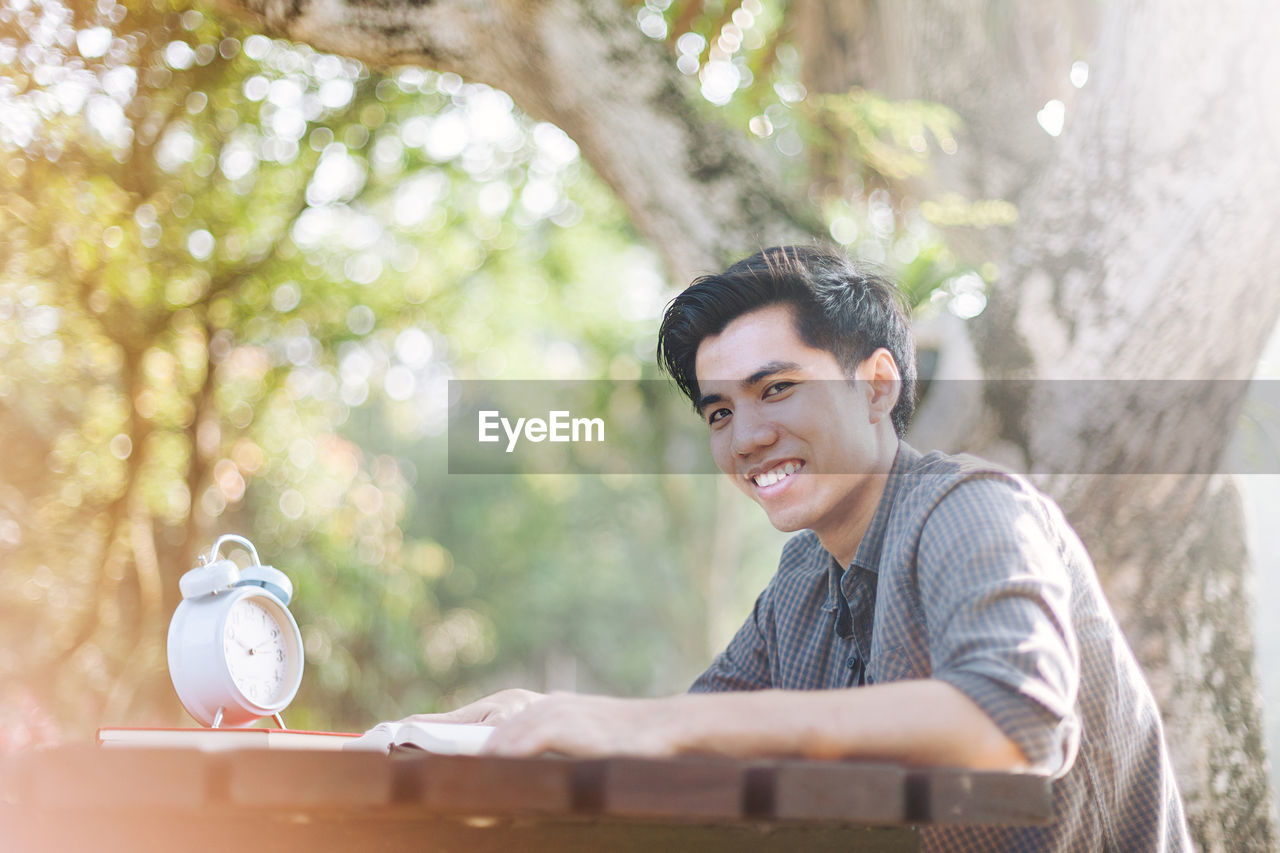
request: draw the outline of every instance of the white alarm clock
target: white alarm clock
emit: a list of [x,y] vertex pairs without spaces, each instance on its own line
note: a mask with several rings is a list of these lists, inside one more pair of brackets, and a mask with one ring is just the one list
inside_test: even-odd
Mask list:
[[[207,558],[202,555],[197,566],[180,577],[182,600],[175,612],[167,635],[168,665],[173,685],[185,709],[205,727],[246,726],[271,715],[280,728],[285,728],[280,712],[292,701],[301,683],[303,667],[303,646],[297,623],[287,607],[293,592],[291,580],[281,571],[261,564],[254,546],[242,536],[227,534],[216,539]],[[219,559],[220,548],[231,541],[246,547],[254,564],[242,570],[231,559]]]

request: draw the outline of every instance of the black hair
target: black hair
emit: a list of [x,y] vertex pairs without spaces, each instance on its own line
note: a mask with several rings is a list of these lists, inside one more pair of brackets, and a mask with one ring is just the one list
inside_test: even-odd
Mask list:
[[778,303],[792,307],[798,336],[809,346],[831,352],[850,379],[857,366],[879,348],[886,348],[895,360],[901,377],[899,398],[890,415],[897,435],[903,436],[914,412],[917,373],[914,337],[909,327],[907,302],[898,288],[885,276],[856,264],[841,252],[816,246],[782,246],[765,249],[717,274],[700,277],[668,304],[658,334],[657,357],[660,365],[695,405],[700,395],[695,369],[696,352],[705,338],[718,335],[737,317]]

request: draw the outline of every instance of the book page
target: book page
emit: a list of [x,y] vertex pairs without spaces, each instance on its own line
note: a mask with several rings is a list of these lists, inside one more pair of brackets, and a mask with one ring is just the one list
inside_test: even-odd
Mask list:
[[492,725],[387,721],[374,726],[358,738],[345,745],[346,750],[390,751],[394,748],[419,749],[441,755],[474,755],[479,753],[493,730]]

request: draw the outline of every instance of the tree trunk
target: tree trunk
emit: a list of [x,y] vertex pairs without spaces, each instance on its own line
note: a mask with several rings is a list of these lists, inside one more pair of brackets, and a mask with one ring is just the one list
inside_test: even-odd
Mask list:
[[[1090,63],[1094,80],[1083,92],[1056,156],[1025,193],[1002,288],[978,327],[981,358],[992,374],[1102,380],[1162,379],[1226,380],[1249,378],[1280,310],[1274,271],[1280,267],[1280,234],[1274,214],[1280,176],[1274,152],[1280,109],[1272,87],[1280,75],[1273,13],[1260,2],[1214,4],[1112,4],[1104,8],[1100,39]],[[1037,400],[1000,415],[1002,437],[1020,435],[1029,460],[1057,456],[1057,471],[1085,471],[1090,458],[1108,459],[1107,471],[1168,471],[1155,479],[1101,475],[1060,478],[1053,486],[1066,511],[1095,550],[1114,605],[1161,701],[1195,834],[1205,850],[1273,849],[1275,838],[1252,657],[1253,645],[1247,595],[1249,570],[1239,500],[1232,485],[1196,474],[1177,475],[1161,461],[1192,442],[1213,471],[1236,424],[1243,383],[1222,382],[1212,419],[1193,412],[1172,427],[1156,424],[1150,406],[1076,407],[1065,418],[1034,418]]]
[[[793,0],[794,32],[816,55],[849,57],[811,65],[815,86],[833,89],[854,81],[890,95],[936,100],[955,109],[966,123],[955,156],[939,157],[935,187],[1015,201],[1021,218],[1010,231],[956,234],[961,249],[996,262],[1000,273],[988,309],[973,326],[973,348],[983,378],[1091,379],[1119,389],[1118,380],[1247,378],[1280,311],[1280,291],[1271,280],[1280,264],[1280,242],[1272,199],[1280,198],[1280,101],[1271,89],[1280,77],[1280,33],[1268,0],[1228,0],[1222,3],[1060,0],[1037,5],[971,0],[849,0],[845,7]],[[636,226],[665,256],[677,282],[773,241],[820,233],[780,187],[759,153],[692,102],[690,86],[656,44],[641,35],[622,3],[583,0],[314,3],[274,0],[222,0],[272,32],[374,62],[423,64],[504,89],[526,112],[564,128],[631,213]],[[1206,849],[1270,848],[1274,839],[1245,603],[1249,577],[1239,507],[1233,487],[1221,478],[1171,471],[1149,478],[1068,473],[1045,480],[1092,549],[1113,604],[1161,702],[1197,838]],[[1164,471],[1160,463],[1188,444],[1212,471],[1234,424],[1240,386],[1223,384],[1216,417],[1199,429],[1155,429],[1150,405],[1078,405],[1044,416],[1061,384],[1039,382],[1029,393],[1001,394],[992,382],[968,443],[1031,469],[1086,472],[1101,458],[1114,471]],[[1036,112],[1051,98],[1064,102],[1067,130],[1055,140],[1036,126]],[[1088,60],[1090,81],[1078,92],[1067,80],[1072,59]]]
[[[973,196],[998,195],[1017,201],[1021,218],[1007,238],[969,240],[998,259],[1000,276],[987,310],[972,326],[980,376],[991,379],[1026,378],[1094,381],[1017,386],[993,381],[963,444],[1025,468],[1061,472],[1044,480],[1091,548],[1111,600],[1161,703],[1195,835],[1205,850],[1272,849],[1275,837],[1253,664],[1248,558],[1238,497],[1230,482],[1198,473],[1215,471],[1236,423],[1244,382],[1140,384],[1129,380],[1228,380],[1249,378],[1280,310],[1280,289],[1273,284],[1280,254],[1274,199],[1280,196],[1280,168],[1273,152],[1280,128],[1278,29],[1268,4],[1243,0],[1222,5],[1107,3],[1096,25],[1066,3],[1057,4],[1070,26],[1039,30],[1016,19],[1032,11],[979,0],[908,2],[869,3],[858,25],[864,83],[893,93],[937,100],[957,110],[966,124],[958,154],[937,177],[938,185]],[[1067,104],[1066,130],[1056,141],[1036,127],[1034,115],[1050,97]],[[1188,393],[1211,399],[1172,424],[1161,422],[1160,398]],[[1089,83],[1073,94],[1066,75],[1074,59],[1088,60]],[[1064,407],[1063,392],[1084,397]]]

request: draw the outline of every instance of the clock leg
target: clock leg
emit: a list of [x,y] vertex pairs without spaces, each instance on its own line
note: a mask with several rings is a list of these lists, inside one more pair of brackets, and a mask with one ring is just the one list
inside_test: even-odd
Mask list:
[[216,729],[220,727],[223,718],[224,708],[223,706],[219,706],[214,716],[211,727]]
[[283,719],[280,713],[273,714],[273,718],[276,724],[279,729],[284,730],[287,728],[284,723]]

